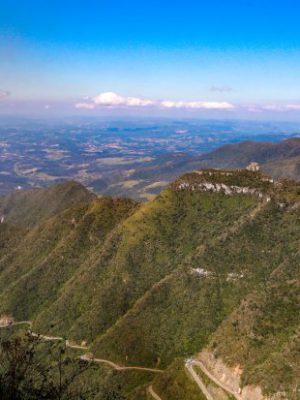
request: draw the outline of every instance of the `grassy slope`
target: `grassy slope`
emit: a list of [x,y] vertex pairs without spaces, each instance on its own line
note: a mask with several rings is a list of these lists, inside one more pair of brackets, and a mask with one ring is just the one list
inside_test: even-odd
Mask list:
[[118,222],[135,208],[135,204],[129,200],[113,200],[104,198],[92,202],[88,205],[70,209],[55,217],[51,218],[46,222],[30,231],[12,254],[2,260],[0,280],[0,286],[2,290],[1,299],[1,308],[12,314],[19,319],[25,319],[32,318],[53,302],[58,295],[61,288],[73,275],[78,268],[82,265],[92,249],[102,244],[105,238]]
[[[228,213],[237,218],[244,212],[248,213],[256,204],[253,199],[245,198],[244,203],[239,199],[217,195],[213,198],[208,194],[181,193],[167,190],[152,203],[142,207],[122,224],[113,235],[108,238],[102,249],[102,256],[94,258],[80,270],[64,291],[51,312],[62,322],[65,305],[68,304],[69,309],[75,306],[74,315],[80,315],[73,324],[71,331],[77,339],[87,335],[89,340],[95,338],[96,334],[103,333],[113,325],[145,295],[156,283],[181,267],[183,260],[193,252],[199,244],[204,245],[213,237],[222,232],[226,224],[232,224],[228,220]],[[217,215],[216,223],[211,224],[211,218]],[[67,329],[62,324],[60,329]]]
[[[174,204],[179,204],[178,214],[181,218],[177,223],[176,237],[180,239],[176,245],[176,258],[173,262],[175,267],[167,279],[155,285],[143,295],[125,315],[121,318],[103,335],[96,339],[93,348],[96,354],[112,358],[119,361],[136,364],[143,363],[147,365],[168,365],[175,356],[189,355],[205,345],[210,335],[222,320],[239,302],[243,294],[250,290],[252,284],[257,284],[254,280],[247,285],[234,284],[226,282],[227,272],[241,272],[241,266],[217,265],[218,260],[210,260],[211,252],[210,243],[214,242],[236,223],[245,223],[247,217],[258,203],[254,198],[247,196],[230,197],[218,194],[166,191],[163,195],[172,196]],[[204,279],[191,273],[192,268],[203,267],[211,271],[215,271],[218,276],[208,279]]]
[[72,206],[79,206],[80,204],[88,202],[95,198],[95,196],[80,184],[75,182],[68,182],[57,185],[44,189],[34,189],[26,191],[16,191],[4,197],[0,197],[0,215],[5,216],[5,221],[11,224],[31,228],[37,223],[39,224],[47,219]]
[[199,161],[202,163],[202,167],[237,168],[245,168],[250,162],[255,161],[263,165],[263,164],[274,161],[275,162],[281,160],[299,156],[300,152],[300,142],[299,138],[292,138],[290,139],[284,140],[278,143],[266,142],[258,142],[248,141],[232,144],[225,145],[209,153],[203,155],[199,157]]
[[158,377],[154,379],[153,386],[154,390],[161,396],[162,400],[206,400],[206,397],[202,393],[197,385],[192,379],[189,374],[185,371],[184,364],[184,360],[180,359],[176,359],[164,373],[163,375],[159,375]]
[[[285,383],[294,384],[295,374],[286,368],[278,369],[278,361],[285,357],[297,367],[298,358],[296,350],[299,343],[298,298],[299,271],[297,266],[299,227],[299,210],[288,202],[299,202],[299,189],[297,185],[286,183],[281,188],[277,188],[274,201],[263,206],[255,197],[243,195],[230,196],[189,191],[166,190],[152,202],[139,207],[129,200],[100,199],[69,208],[33,227],[13,251],[8,249],[0,260],[0,311],[14,314],[17,319],[35,318],[34,329],[46,333],[55,333],[73,338],[92,340],[94,353],[124,363],[165,367],[172,363],[175,357],[185,357],[201,349],[216,331],[211,346],[231,364],[238,362],[245,365],[244,382],[262,383],[266,391],[281,389]],[[257,176],[249,181],[250,173],[240,173],[225,183],[260,187],[269,191],[268,185]],[[176,369],[165,379],[155,381],[158,389],[165,381],[171,392],[165,398],[175,398],[170,380],[184,381]],[[249,313],[254,309],[253,325],[259,333],[255,339],[247,330]],[[192,268],[202,268],[210,272],[208,278],[192,273]],[[133,399],[136,386],[149,382],[137,379],[128,392]],[[244,309],[238,320],[235,312],[241,303]],[[267,368],[273,368],[272,381],[268,382]],[[181,179],[201,179],[193,174]],[[5,243],[5,227],[1,227]]]
[[298,180],[300,179],[300,156],[294,156],[296,157],[291,157],[273,161],[268,162],[263,165],[263,170],[267,173],[271,175],[276,179],[284,178]]
[[[241,226],[233,236],[219,242],[217,246],[207,246],[206,250],[193,253],[192,257],[187,257],[181,268],[167,280],[156,286],[145,296],[112,328],[95,342],[94,349],[102,355],[108,356],[123,362],[127,357],[127,362],[138,363],[144,362],[154,365],[158,362],[164,366],[170,362],[174,356],[184,355],[188,356],[205,345],[210,335],[216,328],[222,319],[236,307],[244,296],[259,284],[264,282],[265,277],[281,259],[281,255],[274,254],[274,259],[270,258],[269,250],[272,246],[272,241],[266,247],[266,241],[270,239],[274,227],[266,224],[271,206],[254,222]],[[204,278],[191,273],[191,268],[201,267],[214,273],[214,277]],[[244,274],[245,278],[235,281],[227,281],[229,273]],[[240,253],[236,251],[237,246],[242,246]],[[257,233],[260,228],[261,234]]]
[[[240,364],[244,367],[243,380],[244,384],[252,383],[261,385],[265,392],[288,391],[295,387],[298,377],[299,358],[296,349],[299,344],[299,330],[300,326],[299,313],[299,288],[300,272],[299,265],[300,212],[296,209],[276,210],[272,209],[261,221],[260,228],[258,225],[259,221],[254,225],[253,238],[257,238],[257,258],[261,254],[254,266],[264,278],[261,285],[256,287],[241,303],[240,307],[231,314],[222,324],[213,336],[210,346],[217,356],[221,357],[230,365]],[[252,248],[251,254],[256,254]],[[228,247],[224,250],[228,254]]]

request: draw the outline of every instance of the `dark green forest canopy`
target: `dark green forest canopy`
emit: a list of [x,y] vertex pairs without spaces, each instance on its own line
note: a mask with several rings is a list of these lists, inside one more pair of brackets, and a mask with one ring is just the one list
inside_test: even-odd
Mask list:
[[[80,185],[72,182],[50,188],[16,193],[0,199],[0,209],[5,219],[0,225],[0,315],[12,316],[16,321],[31,321],[34,332],[66,338],[77,343],[84,342],[96,357],[110,360],[121,365],[141,366],[166,370],[152,384],[165,393],[165,399],[174,399],[175,388],[186,375],[183,368],[184,359],[207,347],[230,366],[243,365],[243,384],[260,385],[265,393],[288,392],[297,384],[297,370],[300,360],[297,350],[299,342],[299,292],[300,186],[292,181],[273,182],[259,172],[220,170],[204,170],[201,174],[193,173],[182,176],[150,202],[142,205],[125,198],[97,198]],[[146,388],[154,378],[153,374],[125,373],[113,373],[108,367],[102,374],[112,387],[120,385],[122,395],[129,399],[146,399]],[[223,191],[177,190],[181,182],[197,185],[204,182],[256,189],[264,194],[261,198],[250,193],[227,194]],[[186,399],[196,399],[195,387],[186,381]]]

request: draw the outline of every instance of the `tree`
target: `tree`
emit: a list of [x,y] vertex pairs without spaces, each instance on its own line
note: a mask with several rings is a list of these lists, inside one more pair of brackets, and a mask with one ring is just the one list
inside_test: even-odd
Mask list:
[[90,364],[78,359],[74,360],[67,356],[65,346],[61,344],[51,347],[47,352],[45,348],[46,344],[39,339],[28,336],[23,337],[17,337],[0,343],[0,400],[81,400],[90,398],[94,398],[96,393],[89,389],[83,389],[75,382],[89,369],[94,367]]

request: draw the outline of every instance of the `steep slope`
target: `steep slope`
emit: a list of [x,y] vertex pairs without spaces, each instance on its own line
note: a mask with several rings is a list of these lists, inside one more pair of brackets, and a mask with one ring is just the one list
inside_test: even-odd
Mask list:
[[266,142],[255,142],[249,141],[225,145],[214,151],[200,157],[199,160],[203,163],[203,167],[238,168],[246,167],[251,161],[255,161],[261,164],[275,160],[294,157],[300,155],[300,138],[291,138],[278,143]]
[[300,326],[299,311],[300,288],[299,249],[299,226],[300,216],[298,208],[292,208],[287,211],[279,213],[277,221],[274,221],[274,232],[270,238],[276,246],[268,250],[268,255],[272,261],[268,263],[266,259],[263,263],[265,277],[263,286],[258,287],[242,300],[239,306],[221,325],[213,336],[209,349],[219,358],[223,359],[227,364],[233,367],[239,365],[242,369],[242,385],[259,385],[265,394],[280,392],[286,393],[286,398],[294,398],[299,382],[299,333]]
[[264,142],[251,142],[251,141],[234,144],[225,145],[214,151],[199,157],[198,162],[201,168],[213,167],[214,168],[229,168],[233,169],[246,167],[252,161],[258,162],[265,173],[276,179],[281,179],[286,178],[296,180],[300,180],[300,139],[299,138],[288,139],[278,143]]
[[[258,172],[207,169],[184,175],[177,180],[151,202],[140,206],[127,199],[94,198],[69,207],[48,217],[42,212],[41,221],[7,246],[0,260],[0,314],[11,314],[18,320],[31,319],[35,332],[88,342],[91,351],[97,356],[120,364],[166,369],[165,373],[158,376],[153,384],[163,399],[168,400],[184,397],[177,387],[184,378],[184,359],[206,347],[230,366],[243,366],[242,384],[260,385],[265,393],[285,392],[288,399],[297,382],[299,331],[299,280],[300,186],[294,182],[275,183]],[[147,397],[147,380],[137,378],[132,388],[130,399]],[[185,386],[191,398],[202,399],[193,382],[187,381]],[[9,235],[9,226],[2,225],[4,245]]]
[[[294,184],[277,186],[271,200],[261,204],[254,212],[250,212],[247,217],[232,221],[233,226],[226,229],[227,233],[209,242],[209,246],[202,247],[183,263],[184,269],[190,267],[193,271],[179,269],[176,273],[154,286],[152,290],[139,300],[131,310],[93,344],[95,351],[103,355],[116,359],[123,355],[123,362],[136,363],[148,360],[154,365],[168,365],[174,356],[191,354],[197,348],[202,348],[222,319],[226,322],[218,328],[216,337],[212,343],[212,349],[216,348],[216,354],[228,356],[225,360],[235,367],[239,365],[245,366],[242,384],[260,385],[265,393],[285,393],[283,398],[291,398],[297,384],[299,357],[296,350],[299,337],[299,274],[298,270],[299,256],[299,186]],[[249,312],[246,307],[238,308],[242,303],[256,294],[258,305],[250,303]],[[255,324],[259,326],[260,333],[256,335],[250,326],[254,308],[257,314]],[[241,345],[237,329],[237,320],[232,321],[231,312],[247,332],[241,332]],[[189,175],[190,181],[195,184],[195,176]],[[232,342],[228,345],[228,335]],[[247,347],[247,339],[252,344]],[[184,177],[178,182],[186,181]]]
[[276,179],[280,179],[284,178],[294,180],[300,180],[300,156],[296,156],[294,157],[290,157],[272,161],[269,161],[263,164],[263,170],[268,174],[272,175]]
[[[73,279],[69,283],[61,297],[51,308],[51,316],[55,317],[55,326],[59,331],[67,329],[66,322],[62,317],[66,303],[76,317],[71,330],[77,339],[87,334],[89,340],[104,332],[131,308],[139,298],[145,295],[154,285],[174,272],[181,266],[181,262],[201,243],[205,244],[215,235],[221,233],[228,220],[228,213],[237,218],[244,212],[248,212],[251,207],[255,207],[255,200],[249,199],[244,202],[245,210],[239,208],[240,200],[225,197],[211,201],[209,194],[198,194],[186,193],[169,189],[161,194],[155,201],[143,206],[116,229],[107,239],[100,253],[93,255]],[[50,318],[45,314],[42,321],[38,320],[41,327],[49,329],[49,325],[45,325]],[[216,223],[208,227],[211,218],[213,214],[218,216]]]
[[7,312],[11,313],[18,319],[29,319],[44,309],[48,303],[52,303],[58,294],[60,289],[83,263],[94,249],[101,246],[106,237],[122,218],[126,218],[135,208],[136,204],[130,200],[102,198],[93,200],[86,204],[71,208],[49,219],[30,230],[12,251],[0,259],[0,273],[1,305]]
[[[250,225],[245,226],[245,236],[239,240],[234,236],[221,248],[215,248],[213,252],[223,264],[233,263],[237,267],[237,257],[242,259],[240,263],[244,277],[251,272],[251,280],[255,278],[256,283],[247,295],[245,292],[237,308],[225,319],[212,336],[208,349],[218,362],[222,361],[233,369],[230,377],[228,376],[229,381],[238,382],[239,375],[236,371],[241,372],[240,385],[249,387],[249,393],[256,386],[262,389],[262,393],[266,396],[271,394],[277,398],[290,399],[297,398],[297,388],[299,384],[299,310],[299,284],[300,280],[299,259],[300,222],[299,201],[299,185],[291,184],[278,188],[277,201],[271,202],[265,213],[261,213]],[[219,377],[227,375],[220,365],[214,368],[214,363],[205,354],[201,356],[210,366]],[[253,393],[244,398],[252,398],[262,399],[256,389],[256,398]],[[249,268],[249,260],[254,265],[253,273]],[[253,244],[250,248],[249,236]],[[237,256],[237,250],[242,253]]]
[[164,374],[154,379],[152,386],[156,393],[160,394],[162,399],[183,400],[207,400],[204,394],[200,391],[198,386],[196,384],[187,374],[184,367],[184,360],[180,359],[176,359],[166,370]]
[[19,226],[32,228],[36,223],[40,224],[41,222],[74,205],[78,206],[82,203],[88,202],[96,197],[81,185],[75,182],[67,182],[44,189],[35,189],[24,191],[16,191],[4,197],[0,197],[0,215],[5,222]]
[[[191,188],[181,190],[176,196],[192,197],[200,209],[207,202],[205,212],[208,218],[207,223],[201,215],[202,229],[205,229],[206,240],[198,240],[198,246],[192,249],[181,262],[177,270],[162,281],[152,287],[134,306],[130,311],[102,336],[95,341],[94,349],[104,356],[133,363],[140,363],[146,360],[153,365],[158,363],[165,366],[171,362],[174,356],[188,356],[206,344],[210,334],[214,331],[225,316],[237,306],[245,294],[263,280],[264,276],[259,265],[252,263],[261,255],[261,236],[248,237],[244,230],[252,226],[252,220],[264,215],[268,216],[272,209],[272,204],[248,195],[232,196],[221,193],[209,193],[197,192]],[[232,246],[220,259],[217,249],[228,244],[230,240],[236,240],[239,246],[246,246],[243,252],[236,253],[236,241]],[[178,188],[188,178],[196,184],[197,179],[204,179],[203,174],[196,178],[193,174],[177,181]],[[259,228],[265,236],[273,232],[267,231],[266,220],[262,218]],[[219,232],[214,231],[215,220],[222,226]],[[233,176],[221,176],[218,181],[233,179]],[[196,227],[194,234],[195,238],[199,233],[200,227]],[[235,182],[239,181],[239,176],[235,176]],[[259,182],[262,186],[269,183]]]

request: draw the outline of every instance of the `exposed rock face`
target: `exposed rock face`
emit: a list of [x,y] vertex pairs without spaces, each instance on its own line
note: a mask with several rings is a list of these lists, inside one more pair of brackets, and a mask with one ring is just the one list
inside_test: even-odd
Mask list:
[[182,182],[177,186],[177,190],[186,190],[206,192],[219,193],[223,193],[226,195],[243,194],[247,194],[254,195],[261,199],[265,199],[266,201],[270,201],[270,196],[266,196],[260,191],[255,188],[243,187],[232,185],[228,185],[221,183],[217,183],[205,182],[192,184],[188,182]]
[[263,399],[267,400],[267,398],[263,396],[262,391],[260,387],[257,387],[250,385],[243,388],[241,393],[242,399],[247,400],[263,400]]
[[240,390],[240,379],[242,371],[239,367],[234,368],[236,369],[231,369],[224,364],[222,360],[214,357],[213,353],[203,350],[198,356],[200,360],[209,371],[219,380],[227,386],[232,390],[238,394]]
[[242,370],[240,366],[236,366],[235,368],[231,368],[225,365],[221,359],[215,357],[211,352],[205,350],[198,354],[199,359],[207,369],[213,375],[222,383],[232,390],[244,400],[289,400],[284,393],[278,393],[269,397],[264,396],[260,387],[251,385],[246,386],[241,389],[241,380]]
[[[197,275],[200,277],[207,278],[215,278],[216,276],[215,272],[207,270],[208,269],[197,267],[199,268],[192,268],[191,271],[192,274]],[[239,273],[235,273],[231,272],[233,273],[228,273],[226,279],[227,282],[232,282],[237,281],[244,278],[245,276],[245,274],[243,272]]]
[[0,328],[2,327],[6,327],[12,325],[14,322],[14,318],[10,316],[4,315],[2,316],[0,316]]
[[215,274],[211,271],[207,270],[203,268],[192,268],[192,273],[196,274],[202,277],[210,277],[214,275]]

